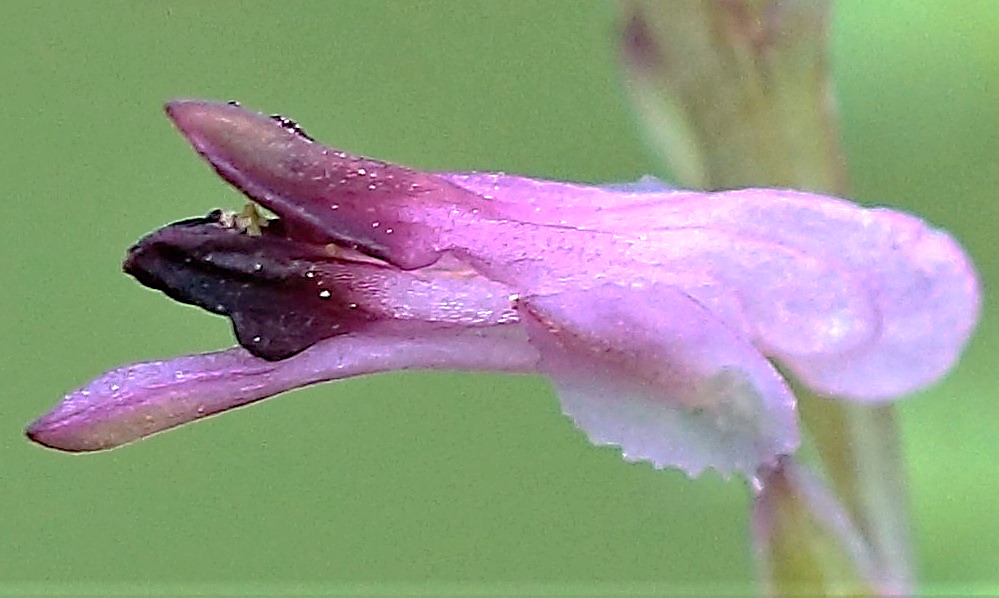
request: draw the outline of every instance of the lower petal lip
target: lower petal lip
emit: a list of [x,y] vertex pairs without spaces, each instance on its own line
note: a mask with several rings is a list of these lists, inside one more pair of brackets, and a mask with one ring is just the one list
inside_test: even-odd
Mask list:
[[525,333],[518,325],[501,325],[478,328],[451,327],[415,322],[390,322],[363,333],[326,339],[295,356],[276,363],[257,358],[241,348],[128,365],[107,372],[86,386],[68,394],[58,406],[29,425],[25,432],[31,440],[52,448],[72,452],[95,451],[117,447],[151,435],[193,421],[307,385],[377,372],[410,369],[470,370],[525,373],[537,371],[538,353],[528,342]]

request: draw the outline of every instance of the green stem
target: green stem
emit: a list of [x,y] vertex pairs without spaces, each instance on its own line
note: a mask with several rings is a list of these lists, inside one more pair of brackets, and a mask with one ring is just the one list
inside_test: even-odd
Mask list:
[[904,588],[912,587],[913,579],[908,521],[908,503],[906,491],[906,478],[894,408],[890,405],[874,407],[830,401],[799,389],[797,395],[805,427],[810,433],[832,489],[852,516],[855,525],[871,547],[873,555],[878,559],[882,578],[889,584]]
[[[681,0],[624,0],[620,1],[622,62],[627,86],[650,140],[681,187],[714,189],[754,186],[782,186],[846,196],[848,187],[828,66],[827,29],[830,16],[830,3],[817,0],[718,0],[710,3]],[[905,473],[892,406],[872,407],[828,400],[799,387],[797,393],[803,422],[818,460],[813,469],[824,473],[830,492],[839,500],[874,559],[880,591],[907,591],[912,583]],[[827,555],[834,541],[816,542],[812,551],[797,545],[825,529],[811,521],[807,505],[794,503],[795,492],[788,492],[787,517],[775,518],[771,538],[779,541],[769,546],[764,586],[775,595],[800,594],[803,579],[810,594],[823,595],[841,590],[819,558],[792,558],[791,554]]]

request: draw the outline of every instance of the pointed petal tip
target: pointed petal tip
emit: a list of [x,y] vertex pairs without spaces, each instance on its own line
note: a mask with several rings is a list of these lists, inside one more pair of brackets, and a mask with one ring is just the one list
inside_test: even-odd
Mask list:
[[190,99],[175,99],[164,103],[164,111],[174,124],[185,133],[196,128],[199,121],[206,121],[209,117],[217,118],[224,110],[227,105],[222,103]]
[[243,107],[237,102],[224,102],[187,98],[175,98],[164,103],[164,112],[174,121],[191,117],[222,114],[227,112],[232,113],[253,113]]
[[176,98],[166,101],[164,104],[164,109],[168,116],[172,118],[175,113],[187,109],[192,105],[204,104],[208,102],[185,98]]
[[60,448],[58,447],[53,447],[48,440],[43,416],[30,423],[24,430],[25,436],[30,440],[41,445],[53,448]]
[[287,138],[291,132],[275,124],[271,117],[241,107],[236,103],[227,103],[188,99],[171,100],[164,105],[166,114],[180,131],[196,149],[218,168],[220,160],[227,161],[231,157],[237,157],[250,150],[258,150],[279,138]]
[[81,438],[71,432],[67,433],[67,428],[62,425],[62,418],[58,410],[39,417],[25,428],[25,436],[31,441],[48,448],[65,452],[79,453],[100,450],[108,447],[92,445],[85,442],[81,442]]

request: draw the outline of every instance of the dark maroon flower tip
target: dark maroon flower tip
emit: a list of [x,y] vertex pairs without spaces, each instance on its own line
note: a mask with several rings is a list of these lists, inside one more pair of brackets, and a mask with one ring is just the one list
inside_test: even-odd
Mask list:
[[224,223],[219,210],[206,217],[180,221],[153,232],[130,249],[124,263],[124,270],[146,286],[162,291],[172,299],[230,317],[239,344],[255,355],[270,360],[285,359],[325,338],[358,330],[377,316],[350,298],[351,268],[317,245],[298,241],[286,235],[281,222],[275,220],[254,236]]

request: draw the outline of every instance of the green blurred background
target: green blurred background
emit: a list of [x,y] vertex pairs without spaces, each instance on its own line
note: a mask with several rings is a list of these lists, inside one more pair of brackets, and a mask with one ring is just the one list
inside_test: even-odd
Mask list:
[[[292,115],[316,138],[355,152],[434,170],[497,170],[581,181],[622,181],[660,170],[644,148],[619,83],[615,62],[613,5],[596,2],[147,2],[5,2],[0,27],[0,172],[7,207],[2,222],[2,372],[6,381],[0,404],[0,593],[158,588],[268,593],[336,590],[386,594],[416,588],[450,591],[576,588],[597,593],[752,589],[752,561],[747,542],[747,487],[710,474],[698,480],[623,462],[614,450],[593,448],[560,413],[555,398],[541,378],[411,373],[375,376],[300,391],[107,453],[73,457],[31,445],[22,436],[23,426],[70,390],[116,364],[229,346],[229,323],[145,290],[119,271],[124,250],[141,235],[168,221],[243,204],[189,149],[160,113],[163,100],[179,96],[241,101],[249,107]],[[834,23],[835,64],[846,146],[857,199],[915,211],[961,238],[978,263],[986,289],[999,274],[995,228],[999,225],[999,12],[991,1],[848,1],[840,3]],[[944,382],[904,403],[901,410],[921,580],[926,591],[999,587],[999,470],[996,307],[987,302],[982,325],[959,368]]]

